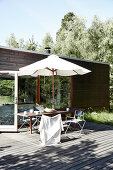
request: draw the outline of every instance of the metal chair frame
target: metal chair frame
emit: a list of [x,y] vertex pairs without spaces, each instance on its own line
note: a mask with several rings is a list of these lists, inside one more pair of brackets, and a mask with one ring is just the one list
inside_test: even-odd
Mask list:
[[20,127],[18,128],[21,129],[23,127],[27,128],[26,124],[30,126],[30,118],[26,118],[26,120],[24,116],[22,119],[19,120],[23,122],[22,123]]
[[[84,127],[86,122],[84,118],[84,114],[84,110],[75,110],[74,117],[66,117],[66,123],[65,121],[66,124],[69,123],[65,132],[66,135],[67,132],[69,128],[71,130],[72,127],[70,125],[73,123],[78,124],[80,128],[80,135]],[[79,116],[82,116],[83,118],[82,119],[78,119]],[[82,124],[82,126],[80,122],[84,122]],[[72,120],[67,120],[69,118]]]
[[36,126],[37,127],[38,127],[40,123],[41,116],[38,116],[37,114],[36,119],[33,124],[32,127],[33,128],[35,129],[35,124]]

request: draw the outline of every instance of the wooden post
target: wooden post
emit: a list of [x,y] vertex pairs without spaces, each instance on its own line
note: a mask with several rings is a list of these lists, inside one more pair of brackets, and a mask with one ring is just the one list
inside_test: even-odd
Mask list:
[[68,82],[68,106],[71,107],[71,90],[70,92],[71,88],[71,77],[69,77]]
[[40,106],[40,76],[38,76],[38,103]]
[[73,93],[74,95],[73,88],[73,76],[71,76],[71,107],[73,107]]
[[[74,94],[73,87],[73,76],[71,76],[71,107],[73,107],[73,97],[74,99],[73,94]],[[74,122],[74,130],[76,130],[76,124]],[[73,113],[73,115],[71,115],[73,118],[74,114],[76,113]]]
[[35,90],[35,104],[39,103],[38,102],[38,86],[37,88],[38,84],[37,80],[39,79],[36,79]]
[[54,70],[52,70],[52,75],[53,73],[52,78],[52,95],[53,99],[52,104],[53,110],[54,108]]

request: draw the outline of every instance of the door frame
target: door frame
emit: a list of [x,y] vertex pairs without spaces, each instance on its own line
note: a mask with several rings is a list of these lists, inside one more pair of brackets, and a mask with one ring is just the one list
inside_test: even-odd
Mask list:
[[17,116],[18,110],[18,72],[16,71],[0,71],[0,74],[7,74],[15,77],[14,82],[15,80],[15,84],[14,97],[14,125],[0,125],[0,132],[17,132],[18,128],[18,120]]

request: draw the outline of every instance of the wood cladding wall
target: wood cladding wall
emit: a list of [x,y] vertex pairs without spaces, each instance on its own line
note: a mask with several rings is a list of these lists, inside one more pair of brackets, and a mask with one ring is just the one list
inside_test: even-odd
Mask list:
[[[72,91],[72,103],[71,101],[72,107],[85,108],[101,109],[104,108],[109,109],[109,66],[108,64],[104,64],[82,60],[73,59],[63,57],[67,60],[84,67],[92,71],[93,72],[83,75],[79,76],[81,75],[73,76],[72,78],[72,82],[73,86]],[[15,71],[19,70],[19,68],[27,65],[37,61],[43,59],[47,57],[47,54],[41,54],[21,51],[10,49],[0,48],[0,70],[15,70]]]
[[72,107],[84,108],[88,108],[96,110],[101,109],[109,109],[109,104],[110,106],[109,100],[110,102],[109,93],[109,65],[107,64],[103,64],[88,62],[75,61],[74,63],[78,64],[92,71],[93,72],[83,75],[79,76],[75,76],[72,78],[73,84],[73,96]]
[[45,55],[34,53],[20,51],[5,49],[0,49],[0,70],[15,70],[15,71],[19,70],[20,67],[23,67],[29,64],[33,64],[32,63],[42,59],[48,56],[46,55]]

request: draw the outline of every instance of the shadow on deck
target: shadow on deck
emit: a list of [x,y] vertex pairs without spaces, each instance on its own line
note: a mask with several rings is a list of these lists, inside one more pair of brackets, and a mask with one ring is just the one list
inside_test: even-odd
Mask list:
[[57,145],[53,146],[43,147],[40,146],[40,141],[39,134],[37,133],[33,133],[32,135],[28,133],[23,132],[21,133],[1,133],[0,136],[0,169],[36,169],[53,169],[55,170],[60,169],[64,170],[69,169],[108,169],[113,168],[113,140],[112,136],[113,132],[113,127],[105,125],[88,122],[87,122],[84,130],[81,136],[82,137],[79,137],[77,132],[70,132],[66,134],[68,135],[62,134],[61,139],[61,143]]

